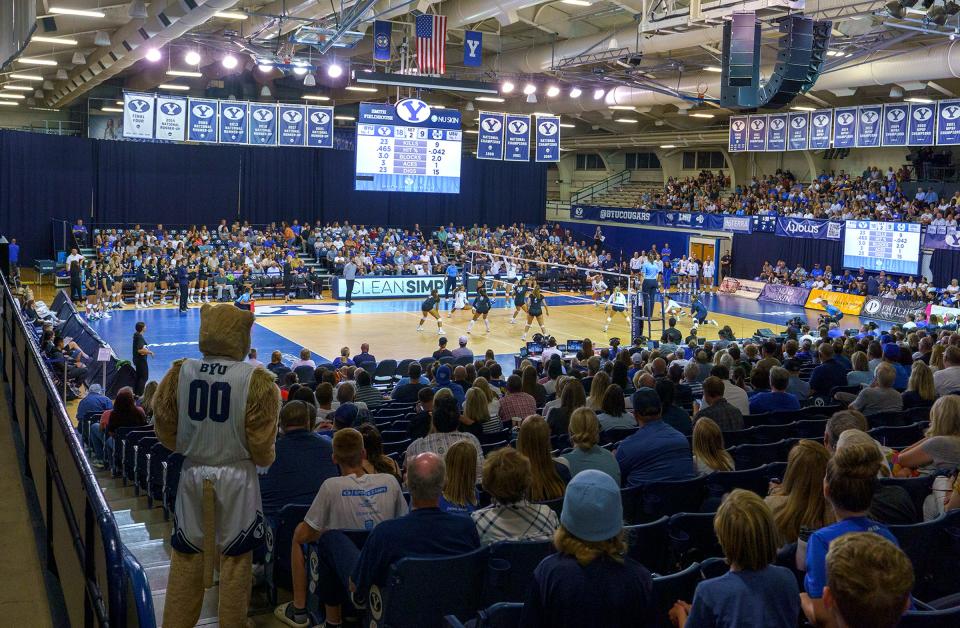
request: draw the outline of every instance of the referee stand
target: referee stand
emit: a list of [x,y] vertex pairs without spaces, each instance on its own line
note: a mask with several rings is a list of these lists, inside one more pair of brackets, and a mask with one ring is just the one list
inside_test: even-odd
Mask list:
[[[642,342],[645,337],[648,342],[659,337],[655,333],[654,324],[658,324],[661,337],[665,329],[665,310],[666,296],[660,288],[656,293],[653,304],[652,311],[648,313],[643,310],[643,292],[635,292],[631,309],[631,344],[635,344],[639,338]],[[645,322],[649,336],[642,334]],[[659,317],[657,313],[657,304],[659,304]]]

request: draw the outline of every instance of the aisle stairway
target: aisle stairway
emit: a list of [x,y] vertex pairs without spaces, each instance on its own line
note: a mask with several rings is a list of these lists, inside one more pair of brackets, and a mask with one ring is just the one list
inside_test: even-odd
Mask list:
[[611,188],[605,192],[595,195],[590,202],[591,205],[614,207],[632,208],[639,202],[643,193],[648,192],[651,196],[663,190],[663,183],[636,181],[631,181]]

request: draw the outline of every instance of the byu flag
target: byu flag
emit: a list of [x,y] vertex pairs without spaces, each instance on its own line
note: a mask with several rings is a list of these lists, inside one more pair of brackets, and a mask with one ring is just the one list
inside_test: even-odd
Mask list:
[[739,152],[746,151],[747,147],[747,116],[730,116],[729,139],[729,152]]
[[835,108],[834,115],[833,144],[834,148],[852,148],[856,146],[857,116],[857,107],[848,107],[846,108]]
[[464,36],[464,58],[463,60],[464,66],[473,67],[479,67],[482,63],[482,33],[475,31],[465,31]]
[[507,114],[505,123],[506,127],[505,158],[506,161],[529,161],[530,138],[531,126],[531,117],[528,115],[512,114]]
[[808,142],[810,122],[810,117],[809,112],[791,112],[788,116],[788,137],[787,150],[806,150],[808,146]]
[[123,136],[128,138],[143,139],[154,139],[154,109],[155,99],[154,95],[124,92]]
[[910,114],[908,132],[907,145],[912,146],[925,146],[934,144],[935,109],[935,105],[931,103],[913,103],[910,107]]
[[787,114],[772,114],[768,116],[767,125],[767,132],[766,151],[786,151],[787,123]]
[[950,100],[948,101],[939,101],[938,106],[936,141],[936,145],[955,145],[960,144],[960,101],[956,100]]
[[250,103],[248,112],[249,144],[274,147],[277,143],[277,104]]
[[391,35],[392,25],[389,21],[374,20],[374,60],[379,61],[389,61],[391,57]]
[[910,108],[908,104],[901,103],[884,105],[882,132],[882,146],[907,146],[907,132]]
[[247,102],[219,101],[220,135],[220,143],[229,144],[247,144]]
[[810,120],[809,143],[809,149],[813,150],[830,148],[833,110],[832,109],[813,111]]
[[480,111],[478,122],[478,134],[477,159],[502,160],[504,156],[504,142],[505,126],[503,113],[491,113]]
[[333,148],[333,123],[334,107],[330,106],[307,106],[307,145],[312,147],[327,148]]
[[305,146],[305,107],[297,105],[279,105],[278,110],[278,144],[284,146]]
[[751,151],[760,152],[764,151],[766,147],[766,135],[767,117],[764,115],[754,115],[749,117],[747,135],[747,150]]
[[880,145],[880,137],[883,109],[881,105],[867,105],[859,107],[858,113],[857,130],[857,147],[875,147]]
[[217,100],[195,99],[191,98],[189,102],[188,119],[188,141],[203,142],[216,142],[218,129]]
[[156,98],[156,111],[155,134],[156,139],[181,142],[186,140],[187,99],[183,97],[159,95]]
[[559,162],[560,120],[559,116],[536,116],[536,152],[535,161],[540,162]]

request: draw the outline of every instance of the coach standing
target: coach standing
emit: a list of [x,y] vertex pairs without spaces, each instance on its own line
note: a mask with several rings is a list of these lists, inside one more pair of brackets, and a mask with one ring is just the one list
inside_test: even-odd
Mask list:
[[179,312],[186,312],[188,308],[188,284],[189,280],[186,263],[183,259],[178,267],[177,272],[177,276],[180,296],[179,307]]
[[133,336],[133,364],[136,371],[136,379],[134,387],[134,391],[137,396],[142,395],[149,376],[149,371],[147,358],[155,353],[148,349],[143,333],[146,326],[144,321],[138,321],[135,326],[135,333]]
[[343,275],[346,285],[346,301],[347,305],[353,305],[352,297],[356,276],[358,269],[353,257],[349,257],[344,265],[343,271]]

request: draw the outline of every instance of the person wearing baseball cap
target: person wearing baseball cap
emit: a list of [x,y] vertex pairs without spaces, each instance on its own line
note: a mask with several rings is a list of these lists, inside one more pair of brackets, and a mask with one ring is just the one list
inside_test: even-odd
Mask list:
[[655,605],[652,594],[652,579],[647,569],[633,559],[624,556],[626,548],[622,524],[623,514],[619,487],[609,474],[590,468],[578,473],[567,486],[560,520],[561,524],[554,536],[555,554],[548,557],[537,566],[519,624],[526,627],[577,628],[587,625],[597,625],[606,628],[652,625]]
[[616,457],[620,467],[623,486],[627,488],[655,481],[679,481],[691,479],[695,476],[690,445],[683,434],[662,421],[662,401],[653,388],[641,387],[631,395],[633,413],[639,427],[638,431],[623,441],[617,449]]
[[472,350],[467,347],[468,341],[467,336],[460,336],[458,339],[458,347],[451,352],[453,357],[456,359],[464,357],[467,357],[472,360],[474,356]]
[[897,343],[893,341],[883,346],[883,362],[889,363],[894,369],[896,375],[893,387],[901,391],[906,389],[908,384],[910,373],[909,369],[900,363],[900,347]]

